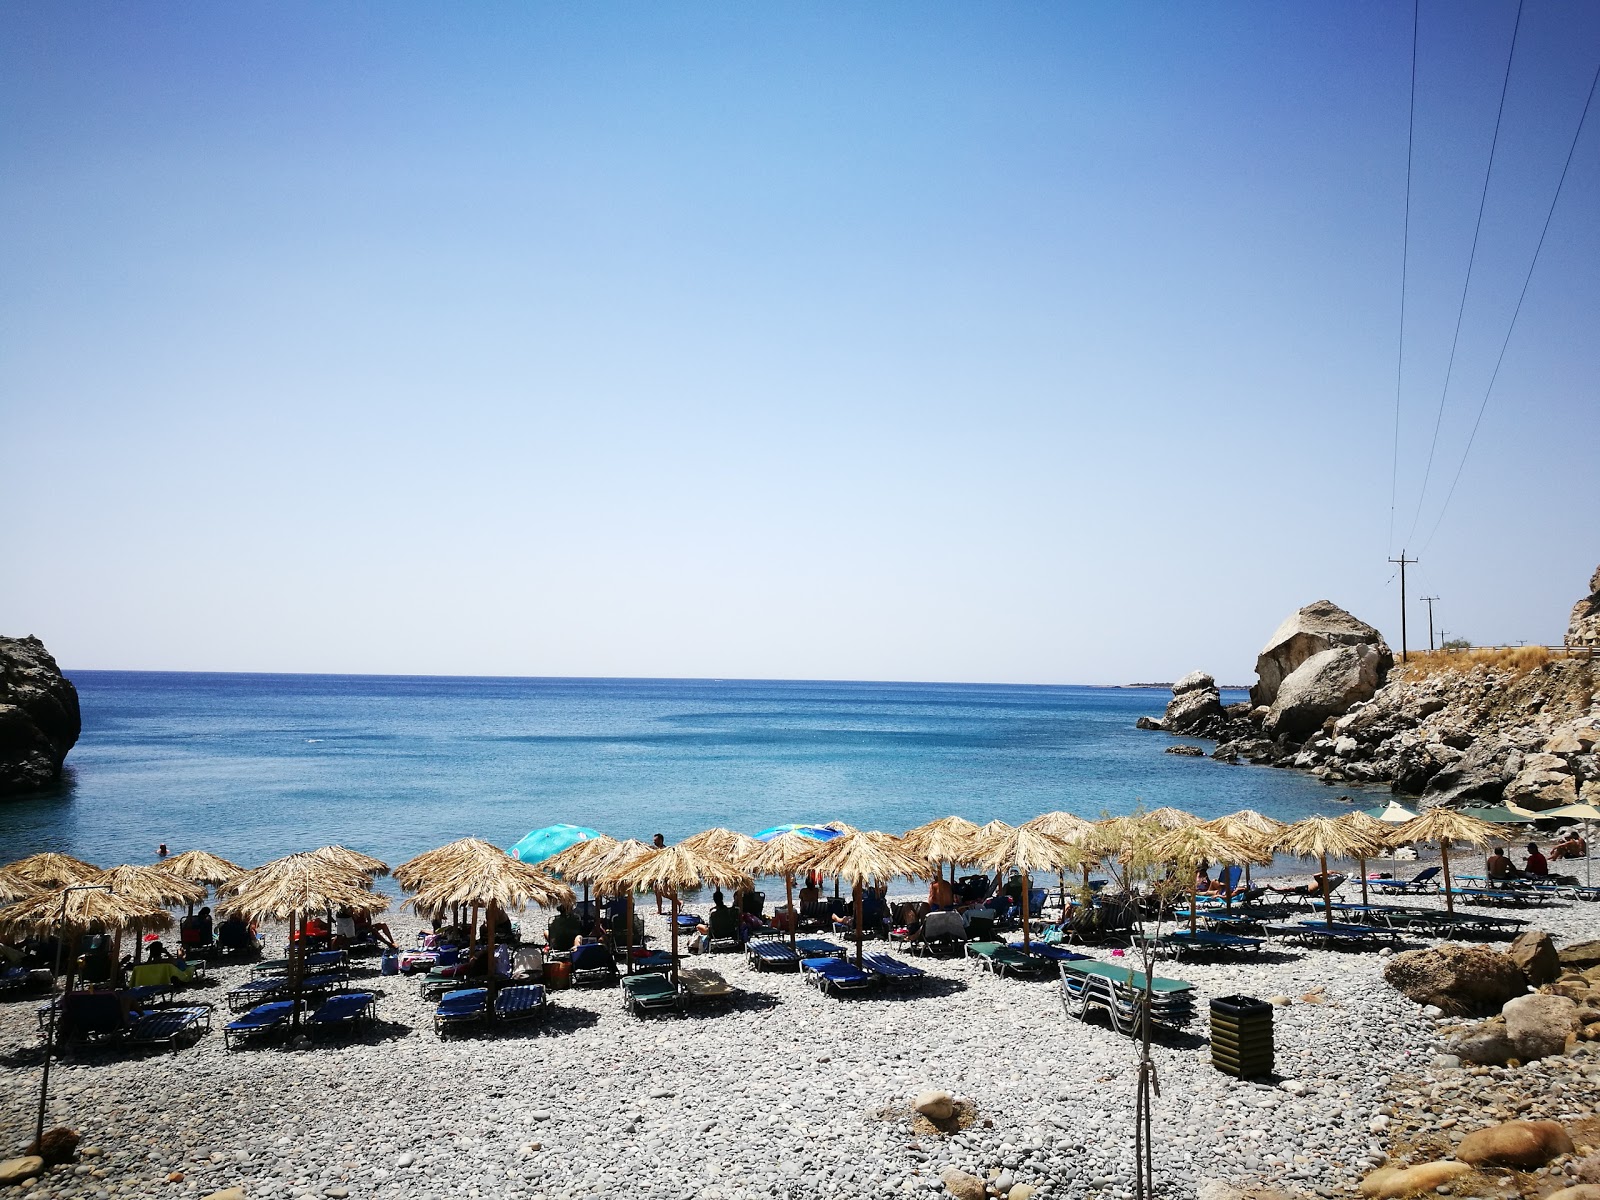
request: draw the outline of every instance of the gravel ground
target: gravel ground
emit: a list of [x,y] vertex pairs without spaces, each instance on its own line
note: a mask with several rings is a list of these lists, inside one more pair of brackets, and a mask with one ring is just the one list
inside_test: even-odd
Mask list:
[[[751,971],[737,955],[705,957],[744,993],[730,1008],[640,1021],[624,1012],[615,988],[561,990],[541,1027],[439,1040],[414,980],[376,975],[377,959],[358,960],[355,986],[378,992],[380,1025],[357,1040],[282,1041],[225,1053],[223,992],[250,969],[224,966],[190,996],[218,1004],[214,1031],[191,1046],[168,1052],[71,1051],[53,1067],[51,1120],[83,1131],[82,1161],[47,1174],[28,1188],[31,1196],[200,1196],[237,1184],[251,1197],[522,1197],[739,1198],[935,1194],[944,1165],[1036,1184],[1040,1197],[1124,1197],[1131,1194],[1135,1045],[1106,1027],[1064,1016],[1056,983],[997,978],[958,958],[922,960],[932,976],[921,990],[842,1000],[822,996],[793,974]],[[1154,1049],[1161,1094],[1155,1105],[1156,1177],[1168,1195],[1192,1195],[1202,1179],[1278,1184],[1327,1196],[1343,1195],[1387,1151],[1397,1116],[1450,1119],[1479,1078],[1443,1065],[1432,1020],[1382,982],[1379,954],[1271,947],[1256,960],[1164,963],[1159,970],[1194,982],[1201,1000],[1195,1024]],[[1278,1078],[1270,1084],[1235,1081],[1209,1065],[1205,999],[1236,993],[1292,999],[1274,1012]],[[30,1136],[41,1061],[33,998],[0,1004],[0,1136],[9,1150]],[[1559,1067],[1486,1079],[1514,1100],[1536,1076],[1541,1089],[1525,1116],[1593,1112],[1600,1059],[1580,1056]],[[914,1122],[909,1100],[924,1088],[943,1088],[971,1103],[977,1121],[950,1137]],[[1519,913],[1563,942],[1596,935],[1600,905],[1563,903]],[[397,911],[388,916],[403,945],[415,937],[416,925]],[[653,935],[665,931],[646,900]],[[1396,1096],[1423,1095],[1420,1111]]]

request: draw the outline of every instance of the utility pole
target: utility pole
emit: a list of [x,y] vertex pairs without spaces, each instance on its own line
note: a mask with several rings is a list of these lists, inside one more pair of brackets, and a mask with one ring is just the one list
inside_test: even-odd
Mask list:
[[1402,662],[1408,662],[1406,614],[1406,566],[1410,564],[1416,564],[1419,560],[1407,558],[1404,550],[1399,558],[1388,558],[1389,562],[1398,564],[1400,569],[1400,581],[1402,632]]
[[1434,642],[1433,602],[1441,598],[1436,596],[1425,596],[1420,598],[1428,604],[1429,624],[1429,649],[1431,653],[1435,648]]

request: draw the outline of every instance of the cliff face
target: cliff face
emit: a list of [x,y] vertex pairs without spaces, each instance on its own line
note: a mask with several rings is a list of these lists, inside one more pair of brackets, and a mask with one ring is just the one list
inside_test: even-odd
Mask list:
[[55,661],[37,637],[0,638],[0,796],[48,788],[59,779],[64,759],[78,738],[82,727],[76,688],[61,673]]

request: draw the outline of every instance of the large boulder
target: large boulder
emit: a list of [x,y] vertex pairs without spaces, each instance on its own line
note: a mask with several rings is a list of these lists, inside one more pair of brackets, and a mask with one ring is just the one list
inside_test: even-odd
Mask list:
[[1434,1190],[1441,1185],[1471,1172],[1473,1168],[1467,1163],[1456,1161],[1437,1161],[1406,1167],[1383,1167],[1369,1174],[1360,1185],[1360,1193],[1371,1200],[1392,1200]]
[[1399,953],[1390,958],[1383,971],[1386,982],[1421,1005],[1435,1005],[1447,1014],[1483,1016],[1499,1013],[1507,1001],[1526,992],[1527,982],[1521,970],[1508,955],[1485,946],[1445,943],[1438,946]]
[[55,661],[36,637],[0,638],[0,795],[37,791],[50,787],[59,779],[65,757],[78,738],[82,726],[76,689],[61,673]]
[[1535,929],[1525,931],[1517,936],[1507,948],[1506,953],[1516,962],[1531,986],[1540,987],[1552,982],[1560,976],[1562,964],[1559,953],[1552,938],[1547,932]]
[[1564,641],[1568,647],[1600,647],[1600,568],[1597,568],[1590,581],[1590,595],[1578,601],[1573,608]]
[[1220,693],[1212,676],[1196,670],[1173,685],[1173,698],[1167,707],[1162,727],[1172,733],[1199,733],[1225,720],[1225,714],[1220,701]]
[[1259,707],[1272,705],[1284,680],[1310,658],[1336,646],[1372,645],[1380,655],[1380,676],[1385,676],[1393,663],[1392,653],[1379,632],[1330,601],[1320,600],[1303,607],[1282,622],[1259,654],[1256,666],[1258,681],[1251,689],[1251,702]]
[[1514,1120],[1468,1133],[1457,1146],[1455,1158],[1476,1167],[1486,1166],[1515,1167],[1530,1169],[1540,1167],[1559,1155],[1573,1153],[1574,1145],[1566,1131],[1558,1122],[1545,1120],[1537,1121]]
[[1370,699],[1381,685],[1387,668],[1378,648],[1367,643],[1334,647],[1307,658],[1281,682],[1264,724],[1264,732],[1273,736],[1284,734],[1297,741],[1317,731],[1329,717],[1342,715],[1355,703]]
[[1574,1042],[1581,1027],[1578,1004],[1573,1000],[1561,995],[1529,994],[1516,997],[1506,1002],[1503,1008],[1507,1035],[1516,1049],[1518,1058],[1528,1061],[1565,1054]]

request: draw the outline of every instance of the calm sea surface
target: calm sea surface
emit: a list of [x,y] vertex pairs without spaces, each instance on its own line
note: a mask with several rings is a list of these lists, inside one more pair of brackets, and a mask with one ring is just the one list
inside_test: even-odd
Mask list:
[[645,840],[659,830],[671,841],[716,824],[752,833],[776,823],[833,820],[897,832],[944,814],[1016,822],[1054,808],[1092,817],[1169,804],[1209,817],[1248,806],[1289,821],[1312,812],[1345,812],[1330,789],[1301,773],[1164,755],[1172,739],[1132,728],[1139,714],[1159,715],[1170,694],[1162,690],[926,684],[262,675],[72,671],[80,693],[85,727],[58,793],[0,803],[0,861],[49,848],[103,864],[150,861],[162,841],[174,852],[200,846],[250,866],[284,853],[339,841],[393,863],[468,833],[508,846],[534,827],[566,821]]

